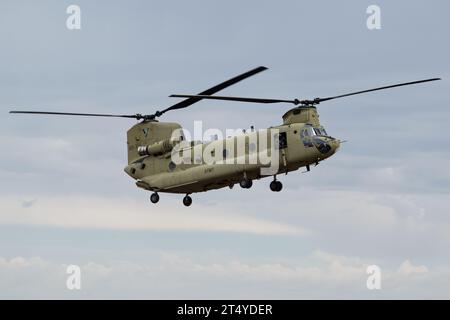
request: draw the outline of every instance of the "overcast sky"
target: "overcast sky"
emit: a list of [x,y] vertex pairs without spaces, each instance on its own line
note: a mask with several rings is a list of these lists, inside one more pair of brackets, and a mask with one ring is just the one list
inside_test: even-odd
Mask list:
[[[449,86],[448,1],[207,1],[8,1],[0,1],[0,245],[0,298],[439,298],[450,298],[450,172],[448,168],[450,108]],[[126,164],[126,130],[136,122],[128,119],[68,118],[8,115],[10,109],[112,113],[151,113],[178,101],[167,97],[173,93],[196,93],[262,64],[270,70],[220,92],[224,94],[287,99],[334,95],[372,87],[439,76],[443,81],[330,101],[319,106],[321,121],[330,134],[347,141],[336,154],[305,175],[299,171],[278,178],[285,184],[282,193],[269,191],[270,178],[256,182],[252,189],[226,189],[193,195],[193,206],[184,208],[181,195],[161,195],[160,204],[151,205],[148,193],[136,187],[123,170]],[[265,105],[203,101],[189,108],[165,114],[164,121],[174,121],[191,130],[195,120],[203,120],[203,128],[262,128],[279,124],[288,105]],[[66,265],[76,264],[82,268],[82,291],[66,290]],[[382,270],[382,289],[371,291],[366,288],[366,266],[376,264]],[[81,6],[81,30],[66,29],[66,9],[71,3]],[[381,6],[381,30],[368,30],[366,8],[373,3]]]

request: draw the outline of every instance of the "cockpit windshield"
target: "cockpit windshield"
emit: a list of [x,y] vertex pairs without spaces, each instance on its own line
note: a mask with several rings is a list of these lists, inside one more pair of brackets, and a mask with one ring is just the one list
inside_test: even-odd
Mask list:
[[326,131],[323,127],[318,127],[306,126],[302,133],[303,136],[328,136],[328,135]]
[[316,135],[321,136],[328,136],[328,135],[324,128],[322,127],[320,128],[315,128],[313,129]]

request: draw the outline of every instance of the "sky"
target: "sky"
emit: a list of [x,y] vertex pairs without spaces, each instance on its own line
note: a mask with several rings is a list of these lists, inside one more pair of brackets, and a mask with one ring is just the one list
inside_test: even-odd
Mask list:
[[[189,299],[383,299],[450,299],[450,179],[447,125],[450,121],[448,19],[449,1],[358,1],[173,1],[4,1],[0,2],[0,209],[0,298],[13,299]],[[137,188],[123,170],[126,165],[126,130],[136,122],[128,119],[72,118],[9,115],[10,109],[131,114],[156,112],[178,101],[168,95],[196,93],[262,64],[270,69],[227,89],[220,94],[289,99],[323,97],[385,85],[441,76],[442,81],[329,101],[318,106],[321,122],[331,135],[346,141],[337,154],[305,174],[300,170],[278,178],[285,186],[279,194],[269,191],[270,178],[255,182],[249,191],[238,187],[193,195],[193,206],[184,208],[181,195],[162,194],[158,205],[150,204],[149,193]],[[282,123],[281,117],[291,106],[202,101],[186,109],[165,113],[163,120],[179,123],[191,131],[196,120],[203,121],[203,128],[265,128]],[[67,7],[73,3],[81,7],[81,30],[66,29]],[[381,30],[368,30],[366,8],[374,3],[381,8]],[[68,290],[66,267],[77,264],[81,269],[81,290]],[[381,290],[369,290],[366,285],[369,265],[377,265],[381,271]]]

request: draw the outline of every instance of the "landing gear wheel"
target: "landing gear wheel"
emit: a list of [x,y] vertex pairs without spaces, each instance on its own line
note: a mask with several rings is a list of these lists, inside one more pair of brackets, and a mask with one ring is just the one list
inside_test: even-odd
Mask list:
[[281,182],[275,180],[270,183],[270,187],[271,191],[278,192],[282,190],[282,186],[283,187]]
[[192,204],[192,198],[188,195],[186,195],[183,199],[183,204],[188,207],[189,206]]
[[274,192],[278,191],[277,190],[277,181],[272,181],[270,184],[270,190]]
[[247,189],[251,188],[253,183],[252,184],[252,180],[248,179],[242,179],[239,183],[241,187]]
[[150,197],[150,201],[153,203],[157,203],[159,201],[159,197],[158,193],[154,192],[156,193],[153,193]]
[[276,181],[277,187],[276,192],[280,192],[282,190],[283,186],[281,182],[280,181]]

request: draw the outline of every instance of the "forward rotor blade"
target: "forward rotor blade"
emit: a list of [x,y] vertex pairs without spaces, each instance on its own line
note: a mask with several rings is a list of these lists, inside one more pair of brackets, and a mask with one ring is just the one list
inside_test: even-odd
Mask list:
[[215,100],[236,101],[243,102],[260,103],[264,103],[268,104],[275,103],[287,103],[298,104],[299,100],[291,100],[273,99],[255,98],[239,97],[219,96],[197,95],[186,95],[175,94],[169,96],[171,97],[184,98],[195,98],[206,99]]
[[56,112],[34,111],[11,111],[8,113],[13,114],[27,114],[48,115],[54,115],[75,116],[80,116],[101,117],[111,117],[132,118],[139,119],[143,118],[143,116],[139,114],[133,115],[121,115],[105,114],[101,114],[79,113],[74,113]]
[[[213,94],[228,87],[257,74],[268,69],[267,67],[261,66],[247,72],[237,76],[217,85],[202,92],[197,95],[204,96],[208,96]],[[162,111],[156,113],[157,116],[159,116],[166,112],[170,110],[185,108],[203,99],[199,97],[189,97],[189,98],[171,106],[167,108]]]
[[428,79],[398,84],[380,87],[356,92],[335,96],[323,98],[316,98],[312,100],[302,100],[296,99],[292,100],[278,99],[250,98],[246,97],[218,96],[202,95],[203,94],[195,95],[186,95],[174,94],[169,97],[174,97],[194,99],[208,99],[215,100],[234,101],[256,103],[265,103],[269,104],[274,103],[291,103],[297,105],[311,105],[318,104],[322,102],[330,100],[349,96],[381,90],[398,87],[417,84],[421,83],[434,81],[441,80],[441,78],[431,78],[433,79]]
[[314,103],[314,104],[330,100],[349,96],[356,95],[364,93],[382,90],[392,88],[404,86],[411,85],[428,82],[441,80],[441,78],[433,78],[429,79],[421,80],[416,81],[403,83],[387,86],[380,87],[372,89],[365,90],[341,95],[323,98],[317,98],[311,101],[307,101]]

